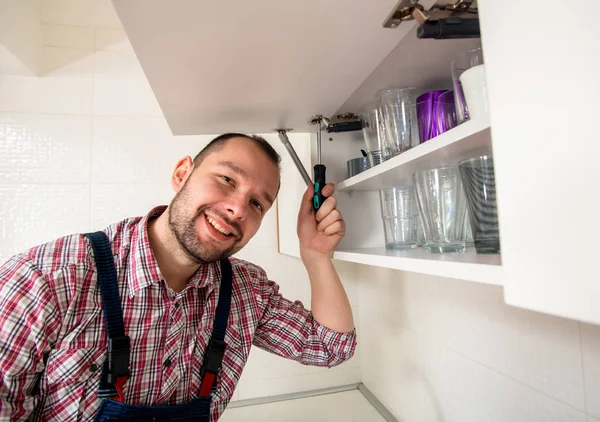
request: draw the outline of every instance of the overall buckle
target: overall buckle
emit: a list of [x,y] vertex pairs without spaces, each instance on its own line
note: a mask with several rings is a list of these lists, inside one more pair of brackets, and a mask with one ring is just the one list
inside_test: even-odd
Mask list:
[[115,383],[118,377],[129,376],[130,352],[130,339],[127,335],[123,337],[110,338],[108,342],[108,368],[107,381],[112,384]]

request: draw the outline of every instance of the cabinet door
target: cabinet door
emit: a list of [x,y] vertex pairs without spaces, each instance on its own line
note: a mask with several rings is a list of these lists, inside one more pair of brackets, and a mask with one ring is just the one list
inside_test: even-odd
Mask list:
[[479,0],[479,6],[491,112],[492,134],[498,197],[506,303],[513,305],[600,324],[600,251],[600,195],[600,44],[597,25],[600,8],[599,0],[581,0],[574,2],[539,0],[510,3],[499,0]]

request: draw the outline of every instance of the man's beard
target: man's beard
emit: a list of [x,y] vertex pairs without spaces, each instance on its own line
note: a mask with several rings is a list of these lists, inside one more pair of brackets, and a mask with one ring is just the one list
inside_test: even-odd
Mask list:
[[[236,253],[243,247],[237,239],[225,250],[214,250],[207,246],[201,244],[197,234],[196,221],[199,217],[206,219],[204,213],[210,206],[203,206],[195,213],[191,216],[186,215],[188,199],[186,186],[187,182],[173,199],[169,207],[169,226],[176,239],[179,244],[190,258],[199,264],[203,264],[215,262],[228,257]],[[219,213],[215,213],[235,229],[239,228],[236,224],[232,223]]]

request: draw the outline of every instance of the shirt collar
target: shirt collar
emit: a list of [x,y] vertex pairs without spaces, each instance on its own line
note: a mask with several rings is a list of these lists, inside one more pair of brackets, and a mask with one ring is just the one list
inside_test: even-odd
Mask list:
[[[130,243],[130,251],[127,268],[128,280],[128,293],[130,297],[135,296],[137,292],[153,284],[166,283],[163,278],[150,244],[148,234],[148,223],[152,220],[160,216],[168,207],[163,205],[154,208],[144,217],[138,222],[132,232]],[[201,265],[189,280],[185,290],[192,288],[197,288],[214,287],[215,279],[220,278],[220,266],[218,262]]]

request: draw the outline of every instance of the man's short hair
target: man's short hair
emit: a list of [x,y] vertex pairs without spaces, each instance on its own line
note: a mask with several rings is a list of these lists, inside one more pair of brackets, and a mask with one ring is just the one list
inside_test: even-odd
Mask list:
[[251,135],[239,133],[225,133],[215,138],[195,156],[193,161],[195,166],[198,167],[205,157],[223,147],[229,139],[238,137],[247,139],[251,141],[262,150],[277,167],[280,170],[281,157],[269,143],[263,137],[253,134]]

